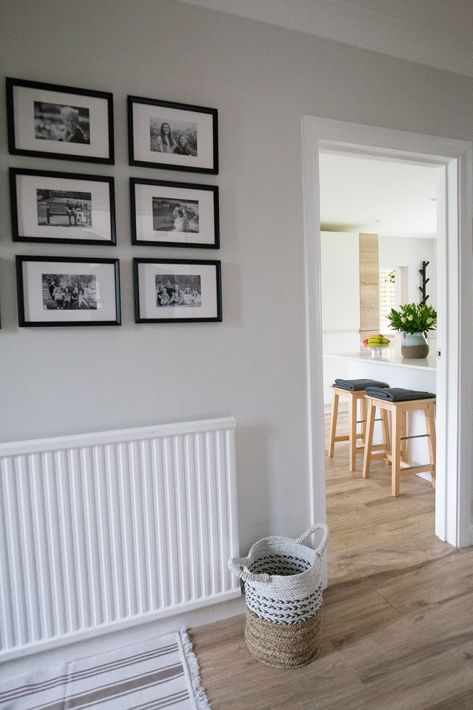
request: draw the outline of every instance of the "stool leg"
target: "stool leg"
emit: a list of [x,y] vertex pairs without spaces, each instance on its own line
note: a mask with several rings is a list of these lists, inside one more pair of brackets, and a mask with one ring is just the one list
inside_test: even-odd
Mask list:
[[381,411],[382,421],[383,439],[384,437],[385,454],[386,456],[391,453],[391,445],[389,427],[388,412],[383,409]]
[[366,442],[367,424],[367,401],[364,395],[361,400],[361,406],[362,428],[362,442],[364,447]]
[[434,404],[428,403],[424,411],[425,412],[426,428],[428,435],[428,443],[429,459],[432,466],[432,487],[435,488],[436,478],[436,432],[435,427]]
[[330,434],[329,450],[328,454],[329,458],[333,458],[334,454],[335,440],[337,427],[337,423],[339,402],[339,397],[338,393],[334,390],[333,392],[331,417]]
[[367,408],[366,439],[365,437],[364,446],[363,460],[362,477],[366,479],[369,477],[369,471],[371,460],[371,452],[373,441],[374,423],[376,408],[370,400],[366,402]]
[[401,421],[400,425],[401,433],[401,461],[407,461],[408,447],[408,441],[403,437],[406,437],[408,432],[407,421],[407,412],[402,410],[401,415]]
[[392,414],[392,495],[396,497],[400,495],[400,470],[401,448],[402,413],[399,410],[397,406]]
[[349,445],[350,468],[350,472],[356,471],[356,453],[357,439],[356,435],[357,431],[357,412],[358,408],[357,404],[358,400],[356,396],[352,396],[350,399],[350,422]]

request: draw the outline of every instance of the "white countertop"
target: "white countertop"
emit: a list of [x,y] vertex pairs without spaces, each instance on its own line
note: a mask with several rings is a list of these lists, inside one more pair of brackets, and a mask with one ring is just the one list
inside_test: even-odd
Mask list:
[[373,354],[369,347],[357,352],[343,353],[324,353],[324,357],[331,358],[339,358],[354,361],[360,361],[374,364],[406,367],[408,368],[424,370],[436,370],[436,355],[435,350],[430,352],[428,358],[418,359],[411,359],[403,358],[399,350],[390,346],[379,351],[377,349]]

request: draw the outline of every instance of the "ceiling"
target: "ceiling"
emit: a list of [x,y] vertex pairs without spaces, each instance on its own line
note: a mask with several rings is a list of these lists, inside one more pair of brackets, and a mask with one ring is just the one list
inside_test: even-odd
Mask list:
[[186,3],[247,18],[338,41],[464,75],[473,76],[473,0],[178,0]]
[[402,162],[396,162],[332,153],[320,153],[320,195],[321,229],[325,231],[362,232],[375,233],[383,236],[436,238],[436,186],[437,172],[436,168]]

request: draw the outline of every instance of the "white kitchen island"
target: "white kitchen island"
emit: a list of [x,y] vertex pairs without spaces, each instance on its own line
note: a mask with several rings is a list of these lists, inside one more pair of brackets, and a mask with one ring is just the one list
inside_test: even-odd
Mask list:
[[[389,386],[436,393],[436,352],[433,347],[428,357],[424,359],[405,359],[396,347],[388,347],[374,354],[367,348],[357,352],[337,353],[324,354],[324,395],[326,412],[330,411],[332,395],[331,386],[336,378],[350,379],[369,378],[387,383]],[[427,442],[425,438],[410,440],[408,447],[408,460],[412,465],[426,463],[428,459]],[[409,420],[408,435],[417,435],[424,434],[426,430],[424,417],[421,412],[413,412]],[[381,431],[378,423],[374,438],[377,442],[381,441]],[[423,477],[430,477],[430,474],[419,474]]]

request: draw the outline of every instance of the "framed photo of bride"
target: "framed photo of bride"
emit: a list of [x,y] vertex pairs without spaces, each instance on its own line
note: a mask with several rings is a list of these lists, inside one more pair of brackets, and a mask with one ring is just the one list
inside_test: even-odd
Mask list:
[[217,186],[202,185],[155,180],[130,178],[131,222],[132,243],[136,245],[174,247],[191,247],[213,249],[219,249],[219,192]]

